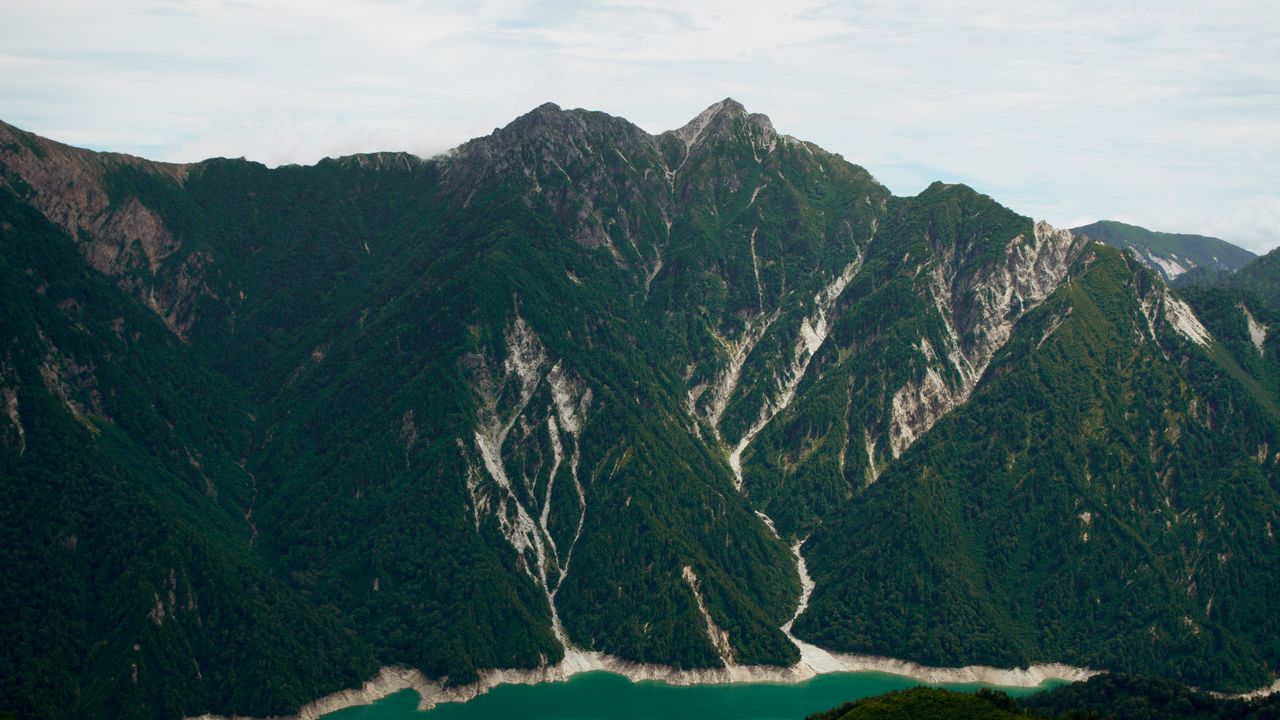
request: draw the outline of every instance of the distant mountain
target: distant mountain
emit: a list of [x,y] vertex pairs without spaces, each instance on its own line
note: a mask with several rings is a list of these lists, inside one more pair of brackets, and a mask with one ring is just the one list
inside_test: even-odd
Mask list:
[[1221,284],[1228,287],[1251,291],[1266,305],[1273,310],[1280,311],[1280,248],[1277,248],[1251,262],[1232,275],[1221,280]]
[[[279,714],[389,666],[411,667],[446,685],[469,684],[491,668],[543,669],[590,654],[714,673],[745,665],[794,666],[803,639],[831,648],[938,664],[1062,662],[1160,674],[1216,689],[1254,689],[1280,669],[1280,556],[1272,536],[1280,516],[1280,315],[1234,289],[1175,292],[1127,254],[1022,216],[966,186],[935,183],[916,197],[894,197],[860,166],[775,130],[770,120],[727,98],[678,129],[652,135],[622,118],[547,104],[436,159],[382,152],[272,169],[239,159],[174,165],[75,149],[0,123],[0,475],[0,524],[6,528],[0,622],[0,677],[0,709],[41,717]],[[812,603],[805,603],[801,558],[814,569]]]
[[1092,224],[1074,228],[1073,232],[1087,236],[1118,248],[1132,250],[1137,258],[1157,273],[1168,283],[1184,286],[1189,285],[1205,286],[1213,284],[1220,276],[1234,272],[1256,258],[1254,253],[1217,238],[1198,235],[1159,232],[1115,221],[1100,221]]

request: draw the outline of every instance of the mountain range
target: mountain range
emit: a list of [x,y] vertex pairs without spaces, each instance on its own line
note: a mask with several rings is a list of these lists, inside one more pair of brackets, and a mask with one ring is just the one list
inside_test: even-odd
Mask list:
[[777,132],[769,119],[724,99],[679,129],[653,135],[621,118],[547,104],[436,159],[382,152],[276,168],[228,158],[181,165],[76,149],[0,123],[0,465],[3,529],[0,708],[38,717],[163,717],[282,714],[397,664],[458,686],[493,668],[541,668],[579,651],[686,669],[797,664],[803,644],[937,665],[1059,663],[1154,674],[1231,692],[1269,685],[1280,663],[1280,560],[1273,529],[1280,520],[1280,310],[1255,290],[1277,287],[1273,265],[1249,265],[1253,287],[1173,290],[1135,255],[1019,215],[966,186],[935,183],[916,197],[898,197],[843,157]]
[[1073,229],[1075,233],[1084,235],[1121,249],[1129,249],[1135,257],[1161,276],[1165,282],[1175,286],[1210,286],[1254,261],[1258,257],[1249,251],[1217,238],[1198,235],[1159,232],[1115,221],[1100,221]]

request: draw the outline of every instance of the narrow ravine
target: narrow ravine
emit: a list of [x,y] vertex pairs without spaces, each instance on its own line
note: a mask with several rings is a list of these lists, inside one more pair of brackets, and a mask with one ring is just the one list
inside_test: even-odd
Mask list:
[[251,496],[250,501],[244,515],[244,519],[248,523],[251,532],[248,546],[253,547],[259,534],[258,528],[253,518],[253,513],[257,503],[258,491],[256,477],[253,472],[248,471],[243,462],[237,464],[246,474],[251,479]]
[[[785,379],[778,380],[778,396],[772,402],[767,399],[762,405],[757,418],[739,440],[729,455],[729,463],[734,475],[735,488],[743,492],[743,478],[741,464],[742,455],[750,444],[765,427],[792,402],[813,358],[826,340],[830,329],[828,314],[841,294],[862,267],[865,252],[860,252],[856,258],[830,283],[819,291],[814,298],[816,309],[813,317],[806,317],[802,320],[795,345],[793,360],[786,373]],[[742,370],[739,363],[735,373],[735,388],[737,374]]]
[[[709,389],[710,399],[706,412],[706,420],[717,442],[722,442],[719,425],[730,399],[736,391],[747,359],[753,350],[780,314],[779,309],[767,315],[762,312],[748,320],[740,338],[735,341],[726,340],[713,333],[712,334],[725,350],[728,357],[728,364],[717,376]],[[698,415],[696,406],[691,395],[690,400],[690,412],[695,419]]]
[[[734,478],[735,487],[739,493],[745,494],[741,457],[743,453],[759,433],[792,402],[813,358],[824,343],[830,330],[829,315],[837,300],[860,270],[865,256],[865,247],[830,283],[822,288],[814,297],[815,310],[813,316],[802,319],[795,346],[794,357],[785,379],[780,381],[777,398],[772,402],[766,399],[755,422],[751,425],[731,451],[728,459]],[[791,631],[794,622],[807,608],[814,586],[801,551],[804,540],[796,542],[791,549],[801,587],[801,592],[794,615],[780,628],[800,653],[800,659],[795,668],[801,672],[813,674],[839,670],[844,666],[828,652],[798,639]],[[758,508],[755,512],[776,538],[781,539],[772,518]],[[753,231],[753,258],[754,262],[754,235]],[[872,239],[876,229],[873,224]]]
[[[567,657],[574,651],[558,612],[554,599],[568,574],[573,551],[581,535],[586,515],[586,494],[579,477],[580,437],[583,420],[592,398],[591,390],[569,376],[558,361],[545,371],[549,361],[545,348],[533,330],[517,315],[506,334],[507,356],[501,366],[501,374],[477,377],[474,388],[481,401],[474,441],[488,476],[503,493],[495,512],[504,536],[522,559],[531,550],[534,557],[533,568],[525,561],[525,569],[544,592],[548,606],[552,632]],[[503,454],[508,434],[524,414],[539,386],[545,382],[550,391],[552,401],[545,426],[553,456],[550,472],[540,508],[527,509],[506,470]],[[554,486],[566,459],[580,508],[574,536],[562,554],[550,531],[550,518]],[[509,379],[515,379],[519,390],[515,406],[506,414],[499,413],[499,394]],[[473,506],[480,507],[475,488],[469,483]],[[564,442],[564,433],[572,439],[571,447]],[[551,562],[556,566],[556,577],[551,577]]]
[[844,670],[844,664],[829,652],[815,645],[806,642],[796,637],[792,631],[794,623],[807,609],[815,585],[808,572],[806,562],[802,552],[803,544],[808,540],[805,538],[794,543],[791,548],[801,585],[801,592],[794,615],[781,628],[786,636],[800,652],[799,665],[807,668],[815,674]]
[[706,634],[724,667],[728,669],[733,668],[736,664],[733,651],[728,633],[715,622],[709,611],[702,593],[699,579],[691,566],[685,565],[682,570],[682,578],[690,589],[694,596],[696,605],[706,627]]
[[[652,283],[663,267],[663,261],[660,249],[656,243],[653,246],[655,255],[653,263],[646,273],[644,285],[644,303],[648,300]],[[663,219],[666,231],[666,246],[670,247],[672,221],[664,212]]]
[[[754,276],[760,310],[762,313],[764,310],[763,287],[761,281],[759,266],[759,262],[756,250],[756,237],[759,229],[757,225],[752,231],[750,238],[750,246]],[[759,187],[755,192],[759,193]]]

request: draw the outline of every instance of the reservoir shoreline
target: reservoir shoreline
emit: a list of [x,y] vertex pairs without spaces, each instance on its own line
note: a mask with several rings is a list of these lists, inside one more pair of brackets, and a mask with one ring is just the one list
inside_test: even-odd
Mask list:
[[[426,711],[442,703],[467,702],[501,685],[525,685],[564,681],[582,673],[602,671],[622,676],[633,682],[656,681],[675,686],[751,683],[789,684],[803,682],[824,674],[874,672],[900,676],[928,684],[983,684],[997,687],[1032,688],[1054,680],[1073,682],[1087,679],[1101,672],[1057,663],[1033,665],[1027,668],[1006,669],[977,665],[955,668],[936,668],[897,659],[857,654],[823,653],[828,660],[817,667],[804,660],[790,667],[767,666],[736,666],[724,668],[682,669],[661,665],[636,663],[600,653],[572,650],[556,665],[533,669],[494,669],[481,671],[478,681],[464,685],[448,687],[412,668],[387,665],[360,687],[335,692],[303,705],[296,715],[274,717],[269,720],[317,720],[322,716],[348,708],[371,704],[404,690],[414,690],[420,697],[417,709]],[[255,717],[204,714],[186,720],[263,720]]]

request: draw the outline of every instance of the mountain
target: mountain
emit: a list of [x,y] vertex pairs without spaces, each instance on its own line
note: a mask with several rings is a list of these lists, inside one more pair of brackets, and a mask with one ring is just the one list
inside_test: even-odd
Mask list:
[[1019,666],[1049,657],[1088,667],[1138,667],[1203,686],[1266,684],[1276,629],[1267,598],[1277,577],[1272,530],[1277,503],[1275,477],[1277,421],[1275,335],[1252,338],[1246,324],[1261,311],[1207,292],[1181,299],[1126,253],[1095,244],[1073,263],[1068,281],[1017,326],[969,402],[951,413],[808,541],[816,590],[796,634],[825,647],[919,659],[927,664]]
[[1181,286],[1203,286],[1213,284],[1218,278],[1239,270],[1257,257],[1253,253],[1218,238],[1196,235],[1159,232],[1115,221],[1099,221],[1092,224],[1074,228],[1072,232],[1090,237],[1117,248],[1131,250],[1137,258],[1171,284]]
[[339,619],[280,580],[252,550],[255,483],[243,460],[250,449],[250,424],[242,394],[198,358],[147,308],[126,296],[84,260],[71,238],[6,189],[0,189],[0,312],[4,346],[0,369],[0,395],[6,412],[0,423],[0,506],[5,538],[0,590],[5,606],[0,672],[6,679],[0,703],[23,717],[105,716],[174,717],[209,707],[265,713],[285,713],[319,694],[360,682],[378,667],[368,646],[345,629]]
[[1280,310],[1280,251],[1273,250],[1250,263],[1234,274],[1221,280],[1220,285],[1252,292],[1268,307],[1273,310]]
[[[172,165],[76,149],[0,124],[0,192],[6,197],[6,306],[27,324],[6,321],[1,456],[16,499],[0,511],[23,551],[5,562],[5,605],[24,606],[59,541],[99,533],[94,555],[62,579],[58,597],[107,598],[0,620],[9,677],[64,678],[57,696],[33,682],[0,688],[0,708],[47,717],[279,713],[370,676],[378,665],[410,666],[448,685],[468,684],[489,668],[543,668],[587,652],[687,669],[797,663],[797,636],[828,648],[946,663],[1075,662],[1159,674],[1226,690],[1262,686],[1280,663],[1274,624],[1277,433],[1276,312],[1219,288],[1178,296],[1130,256],[1019,215],[965,186],[936,183],[915,198],[894,197],[860,166],[776,131],[769,120],[726,98],[680,128],[653,136],[621,118],[547,104],[436,159],[382,152],[272,169],[239,159]],[[184,638],[134,675],[135,659],[161,630]],[[81,478],[98,476],[107,511],[80,514]],[[80,277],[97,293],[71,304],[48,289]],[[77,638],[57,655],[35,651],[33,637]],[[805,562],[817,581],[806,609]]]

